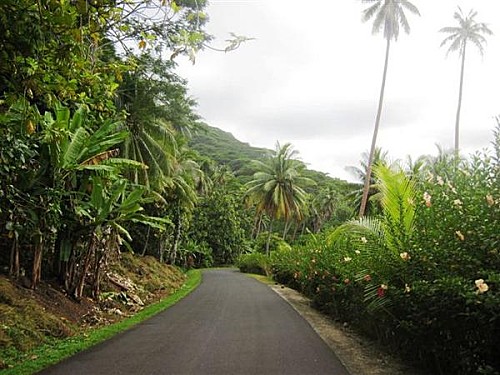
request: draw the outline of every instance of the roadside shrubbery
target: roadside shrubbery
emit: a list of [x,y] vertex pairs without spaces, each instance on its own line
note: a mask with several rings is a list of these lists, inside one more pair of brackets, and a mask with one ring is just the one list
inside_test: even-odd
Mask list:
[[458,161],[451,157],[445,157],[428,165],[418,178],[409,179],[402,173],[380,167],[377,171],[383,214],[375,218],[365,218],[347,223],[329,233],[312,237],[304,244],[289,250],[276,251],[271,257],[274,276],[279,281],[302,291],[311,297],[317,306],[339,320],[348,321],[389,348],[399,351],[405,357],[441,374],[500,374],[499,348],[500,344],[500,181],[500,141],[496,140],[496,156],[476,155],[469,161]]
[[253,252],[254,253],[243,254],[239,256],[236,263],[241,272],[259,274],[267,276],[271,274],[270,270],[271,270],[270,260],[269,257],[261,253]]

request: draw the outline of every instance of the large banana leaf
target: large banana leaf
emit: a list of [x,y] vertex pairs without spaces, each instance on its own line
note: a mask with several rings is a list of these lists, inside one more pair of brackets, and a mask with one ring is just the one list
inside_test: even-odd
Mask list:
[[62,155],[61,165],[63,169],[73,169],[78,165],[83,153],[89,136],[87,131],[83,127],[79,127],[71,136],[71,140],[66,149],[62,151]]

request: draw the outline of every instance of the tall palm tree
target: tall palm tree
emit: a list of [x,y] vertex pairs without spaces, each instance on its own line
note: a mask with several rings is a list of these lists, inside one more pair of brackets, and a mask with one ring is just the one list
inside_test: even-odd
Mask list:
[[288,142],[283,146],[277,143],[274,155],[265,161],[253,161],[253,166],[256,171],[251,181],[247,183],[247,195],[251,203],[256,203],[256,215],[264,213],[270,217],[269,231],[268,240],[266,244],[266,253],[269,253],[269,243],[272,230],[272,225],[274,220],[283,218],[286,224],[295,217],[299,221],[303,215],[303,209],[306,199],[306,193],[303,187],[314,182],[311,180],[300,175],[305,167],[303,163],[295,158],[297,153]]
[[459,148],[459,127],[463,88],[466,48],[469,43],[475,44],[482,56],[484,53],[484,46],[486,43],[486,39],[484,35],[492,35],[492,32],[485,23],[480,23],[475,20],[478,12],[471,10],[466,17],[459,6],[457,11],[454,14],[454,19],[458,22],[458,26],[452,27],[444,27],[439,31],[449,35],[442,41],[441,46],[449,44],[448,53],[458,51],[461,61],[460,81],[458,103],[456,115],[455,130],[455,152],[458,156]]
[[360,218],[364,215],[369,192],[372,166],[378,132],[383,104],[389,57],[391,42],[394,38],[396,42],[399,35],[401,25],[405,32],[409,34],[410,28],[405,12],[407,10],[414,14],[420,15],[418,8],[409,1],[405,0],[362,0],[366,3],[375,3],[363,11],[363,21],[366,22],[374,17],[373,28],[373,33],[378,33],[383,29],[384,38],[386,39],[386,49],[384,69],[377,113],[371,146],[367,172],[365,179],[362,199],[359,214]]

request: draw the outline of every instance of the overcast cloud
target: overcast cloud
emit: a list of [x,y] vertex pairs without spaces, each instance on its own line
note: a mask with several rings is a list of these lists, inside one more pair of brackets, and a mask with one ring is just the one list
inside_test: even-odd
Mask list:
[[[254,146],[273,148],[276,141],[292,143],[310,168],[326,172],[335,177],[353,180],[344,166],[358,165],[362,153],[369,150],[378,101],[385,49],[385,43],[381,35],[371,35],[371,24],[361,23],[361,12],[367,5],[358,0],[316,0],[312,2],[293,0],[212,0],[207,10],[210,17],[208,32],[216,36],[215,44],[222,48],[229,32],[256,38],[233,52],[225,54],[208,50],[200,52],[195,65],[180,59],[179,73],[188,79],[191,94],[199,103],[198,111],[208,124],[233,133],[237,138]],[[436,143],[447,149],[452,147],[460,65],[458,55],[446,56],[446,49],[438,47],[445,35],[437,32],[443,26],[454,26],[453,14],[459,4],[466,13],[472,8],[478,11],[477,21],[488,23],[495,35],[489,38],[484,58],[470,48],[467,60],[461,126],[461,148],[465,154],[489,146],[495,124],[494,117],[500,113],[499,93],[500,87],[500,1],[494,0],[412,0],[423,16],[408,15],[412,30],[410,35],[402,34],[391,50],[385,102],[377,145],[388,151],[392,159],[436,153]]]

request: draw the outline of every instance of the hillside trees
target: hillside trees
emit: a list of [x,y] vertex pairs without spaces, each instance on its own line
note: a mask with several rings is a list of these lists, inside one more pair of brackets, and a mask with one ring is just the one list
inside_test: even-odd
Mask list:
[[247,194],[250,204],[255,204],[257,215],[265,214],[269,216],[270,220],[268,231],[269,233],[266,245],[266,253],[269,253],[269,242],[271,237],[273,222],[282,218],[284,219],[285,229],[290,224],[293,219],[299,221],[303,218],[306,201],[306,193],[304,189],[307,185],[314,182],[301,174],[305,167],[303,163],[296,159],[297,152],[292,147],[289,143],[281,146],[277,142],[275,151],[273,155],[264,161],[254,161],[253,165],[255,172],[251,181],[247,183]]
[[[234,263],[238,256],[250,249],[250,235],[252,223],[250,212],[244,206],[244,187],[235,177],[226,174],[225,180],[215,184],[212,190],[201,198],[194,212],[189,234],[189,239],[202,248],[209,249],[213,262],[217,265]],[[207,256],[201,253],[193,253],[196,263],[203,261],[199,257]],[[212,178],[216,179],[219,172],[215,171]]]

